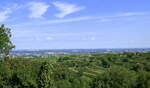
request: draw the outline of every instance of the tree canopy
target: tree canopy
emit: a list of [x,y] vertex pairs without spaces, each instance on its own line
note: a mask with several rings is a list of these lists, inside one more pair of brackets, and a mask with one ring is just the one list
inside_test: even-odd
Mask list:
[[16,47],[12,44],[12,43],[10,39],[12,35],[11,34],[11,29],[4,26],[4,25],[3,23],[0,27],[0,54],[2,54],[6,56],[9,55],[10,51],[14,48]]

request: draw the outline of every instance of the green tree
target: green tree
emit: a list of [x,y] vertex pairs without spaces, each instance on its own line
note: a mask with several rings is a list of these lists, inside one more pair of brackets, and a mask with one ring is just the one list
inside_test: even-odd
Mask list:
[[128,69],[118,67],[114,67],[104,73],[100,75],[93,80],[93,83],[92,88],[134,88],[136,81],[136,77],[135,73],[128,70]]
[[38,83],[38,87],[41,88],[55,88],[54,83],[54,78],[53,73],[54,75],[53,70],[53,65],[51,63],[45,62],[44,62],[40,69]]
[[150,88],[150,73],[143,70],[141,70],[138,72],[138,76],[136,84],[137,82],[137,84],[136,88]]
[[10,51],[14,48],[16,47],[12,44],[12,43],[10,39],[12,35],[11,34],[11,29],[5,27],[4,24],[0,26],[0,54],[4,55],[5,57],[9,55]]

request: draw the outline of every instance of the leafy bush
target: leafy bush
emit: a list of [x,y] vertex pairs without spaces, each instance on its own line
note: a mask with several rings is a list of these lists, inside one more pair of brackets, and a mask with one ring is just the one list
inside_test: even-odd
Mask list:
[[109,70],[95,78],[93,82],[93,88],[133,88],[135,85],[136,80],[136,76],[134,72],[128,71],[127,69],[118,67],[112,67],[114,68],[110,68]]

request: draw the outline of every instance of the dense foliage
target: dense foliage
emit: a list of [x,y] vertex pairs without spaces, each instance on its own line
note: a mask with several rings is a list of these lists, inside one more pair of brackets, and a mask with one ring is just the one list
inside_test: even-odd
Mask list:
[[0,63],[0,88],[150,88],[150,52],[142,53],[137,53],[125,52],[123,53],[116,53],[102,54],[88,55],[68,56],[64,56],[48,58],[34,58],[30,59],[20,58],[5,60],[6,61],[1,60]]
[[0,25],[0,55],[3,54],[5,56],[9,55],[9,54],[11,50],[11,49],[15,47],[12,43],[10,39],[11,37],[11,33],[10,29],[5,27],[4,25]]

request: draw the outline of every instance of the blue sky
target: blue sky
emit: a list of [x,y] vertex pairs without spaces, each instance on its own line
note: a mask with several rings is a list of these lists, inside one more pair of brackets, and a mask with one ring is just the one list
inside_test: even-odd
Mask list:
[[3,0],[0,4],[0,24],[4,24],[8,27],[12,29],[12,35],[13,33],[12,40],[15,45],[16,45],[16,49],[59,49],[82,48],[150,48],[150,0],[7,0]]

